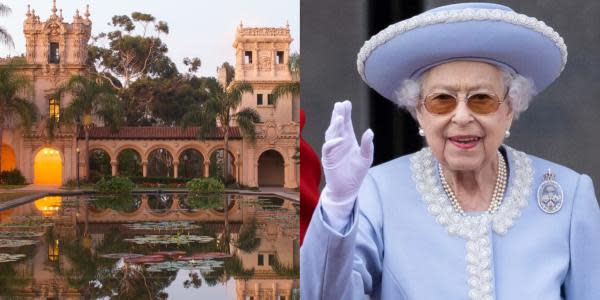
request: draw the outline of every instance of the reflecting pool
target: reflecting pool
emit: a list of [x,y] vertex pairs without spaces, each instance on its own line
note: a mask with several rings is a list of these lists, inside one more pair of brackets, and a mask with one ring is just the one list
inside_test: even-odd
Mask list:
[[69,196],[51,196],[0,212],[0,298],[17,299],[231,299],[254,300],[264,299],[283,300],[298,299],[299,277],[299,206],[296,202],[274,197],[232,194],[208,196],[200,199],[187,199],[186,194],[150,193],[111,197],[103,197],[95,195]]

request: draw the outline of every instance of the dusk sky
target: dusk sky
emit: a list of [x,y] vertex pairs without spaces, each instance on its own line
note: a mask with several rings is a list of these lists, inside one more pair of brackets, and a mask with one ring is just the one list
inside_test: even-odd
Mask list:
[[[176,63],[180,72],[187,71],[181,60],[185,57],[200,57],[202,64],[197,76],[216,76],[216,68],[224,62],[235,63],[235,54],[232,45],[237,27],[241,20],[245,27],[282,27],[289,23],[292,37],[291,52],[299,52],[299,0],[261,0],[183,1],[147,0],[143,1],[123,0],[57,0],[57,8],[63,10],[64,21],[70,23],[77,8],[83,16],[86,4],[90,5],[92,25],[92,35],[109,31],[112,27],[107,25],[113,15],[131,15],[132,12],[137,11],[150,14],[168,23],[170,34],[162,38],[169,48],[168,56]],[[0,57],[19,55],[25,51],[25,42],[23,34],[23,23],[29,3],[43,21],[51,14],[52,0],[0,0],[4,4],[13,9],[10,15],[0,17],[0,25],[8,31],[14,40],[14,49],[10,49],[6,46],[0,44]]]

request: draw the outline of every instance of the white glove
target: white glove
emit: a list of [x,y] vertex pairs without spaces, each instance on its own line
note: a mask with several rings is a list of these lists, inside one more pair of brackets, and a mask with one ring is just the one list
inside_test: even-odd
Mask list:
[[351,101],[340,102],[335,103],[330,125],[325,134],[325,142],[322,149],[322,164],[326,181],[326,185],[321,196],[322,206],[328,218],[329,223],[334,229],[341,231],[348,223],[360,186],[372,163],[374,148],[372,140],[374,135],[370,128],[363,133],[360,147],[358,144],[354,132],[351,119]]

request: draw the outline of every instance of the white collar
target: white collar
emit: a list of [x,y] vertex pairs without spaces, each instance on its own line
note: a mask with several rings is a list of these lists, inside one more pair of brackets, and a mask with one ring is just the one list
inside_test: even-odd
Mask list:
[[505,234],[521,214],[521,210],[527,206],[533,180],[534,173],[531,161],[525,153],[513,149],[507,146],[503,146],[507,151],[509,171],[509,183],[503,200],[498,210],[492,215],[486,212],[476,215],[463,216],[454,210],[440,183],[437,168],[437,161],[433,155],[431,149],[427,147],[416,153],[411,158],[411,167],[413,180],[425,203],[430,214],[434,216],[439,224],[445,227],[451,235],[456,235],[468,239],[472,239],[485,233],[490,222],[494,231],[499,234]]

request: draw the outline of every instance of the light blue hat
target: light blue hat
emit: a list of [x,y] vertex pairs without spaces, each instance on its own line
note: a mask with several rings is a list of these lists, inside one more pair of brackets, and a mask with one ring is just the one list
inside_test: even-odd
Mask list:
[[467,60],[482,61],[501,66],[532,80],[538,93],[550,85],[560,74],[564,68],[567,60],[567,48],[561,36],[543,22],[531,17],[517,13],[508,7],[490,3],[462,3],[439,7],[392,25],[375,35],[363,45],[358,55],[357,64],[358,71],[365,82],[383,96],[389,99],[394,99],[394,92],[405,79],[414,78],[429,68],[445,62],[457,60]]

